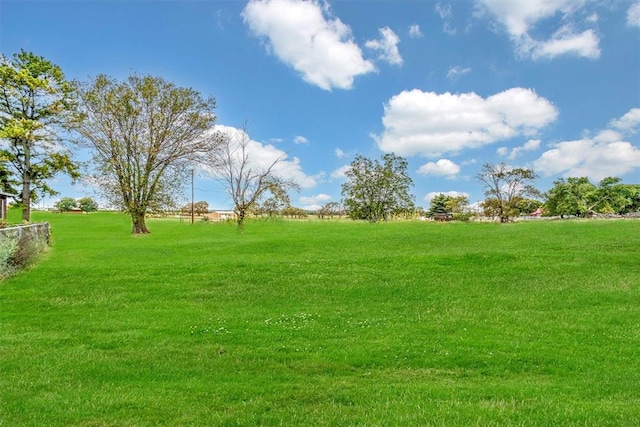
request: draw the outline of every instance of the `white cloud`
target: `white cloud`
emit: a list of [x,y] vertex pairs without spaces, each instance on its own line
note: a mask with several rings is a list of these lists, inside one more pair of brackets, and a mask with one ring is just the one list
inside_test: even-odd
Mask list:
[[531,139],[521,146],[513,148],[510,152],[507,147],[502,147],[498,148],[497,153],[502,156],[506,156],[512,160],[519,156],[522,152],[533,151],[538,150],[541,144],[541,139]]
[[449,68],[449,70],[447,74],[447,78],[451,80],[454,80],[470,72],[472,68],[459,66],[454,66]]
[[353,39],[350,28],[339,19],[331,17],[327,4],[314,0],[307,1],[289,0],[251,0],[243,10],[242,15],[245,22],[254,34],[265,39],[267,47],[282,61],[291,66],[300,73],[305,81],[326,90],[334,88],[351,89],[355,77],[375,71],[374,64],[363,58],[361,50]]
[[380,51],[378,59],[385,61],[393,65],[401,65],[403,61],[397,46],[400,40],[396,33],[388,27],[379,29],[382,39],[374,40],[368,40],[365,44],[366,47],[373,50]]
[[320,205],[325,203],[332,199],[333,198],[329,195],[325,194],[317,194],[319,195],[311,196],[301,196],[299,199],[300,203],[301,203],[305,205]]
[[[533,162],[533,166],[536,171],[544,175],[551,175],[560,174],[566,177],[576,177],[587,176],[595,180],[599,180],[608,176],[621,176],[636,169],[640,169],[640,148],[627,141],[623,141],[620,133],[611,129],[606,129],[591,137],[587,136],[577,140],[560,142],[552,145],[550,150],[544,152],[540,158]],[[637,109],[633,109],[619,119],[610,121],[610,125],[619,129],[621,125],[628,131],[633,128],[625,127],[631,122],[637,126]]]
[[593,30],[589,29],[577,35],[569,26],[563,26],[548,41],[536,42],[531,46],[530,53],[533,59],[548,58],[550,59],[565,54],[572,54],[591,59],[596,59],[600,57],[599,39]]
[[623,132],[633,134],[637,133],[640,128],[640,108],[633,108],[619,119],[615,119],[610,122],[610,126]]
[[451,7],[451,4],[443,4],[439,2],[435,6],[435,10],[443,21],[443,31],[448,34],[452,35],[456,33],[456,31],[451,22],[453,15]]
[[331,172],[330,177],[336,179],[341,179],[346,177],[346,172],[350,169],[350,165],[345,165]]
[[308,143],[308,139],[306,137],[302,136],[295,136],[293,140],[294,143],[297,144],[306,144]]
[[627,25],[631,26],[635,26],[640,28],[640,1],[637,1],[631,5],[627,11]]
[[421,38],[424,36],[418,24],[414,24],[409,27],[409,36],[412,38]]
[[347,156],[347,154],[342,150],[338,148],[334,151],[338,158],[343,158]]
[[426,202],[430,202],[433,198],[441,194],[443,194],[447,195],[451,197],[458,197],[463,196],[468,198],[469,194],[465,192],[451,191],[447,191],[449,192],[431,192],[424,196],[423,200]]
[[[552,58],[562,55],[571,54],[593,59],[600,57],[599,38],[592,28],[578,33],[573,27],[574,21],[572,17],[584,6],[586,0],[555,0],[533,1],[491,0],[476,0],[477,4],[489,11],[505,27],[516,47],[518,54],[525,57],[529,56],[534,59]],[[531,34],[535,32],[537,23],[561,14],[564,22],[571,23],[562,25],[548,40],[535,39]],[[592,14],[586,18],[582,24],[587,23],[594,25],[597,21],[597,15]]]
[[460,172],[460,166],[459,166],[450,160],[446,159],[441,159],[436,162],[429,162],[421,166],[418,171],[418,174],[427,175],[454,177]]
[[220,132],[227,135],[231,138],[232,144],[240,142],[244,138],[249,138],[247,149],[251,166],[263,169],[268,168],[276,159],[283,158],[273,169],[275,175],[288,180],[292,180],[299,184],[301,188],[314,188],[317,184],[316,179],[312,176],[305,174],[298,158],[294,157],[289,159],[287,153],[270,144],[265,144],[252,140],[243,130],[228,126],[220,125],[216,125],[213,129],[214,132]]
[[394,96],[386,103],[382,120],[385,129],[381,136],[374,136],[379,148],[383,151],[405,156],[420,154],[428,156],[439,156],[445,153],[457,153],[468,148],[476,148],[502,140],[506,140],[520,135],[533,136],[542,128],[556,119],[558,113],[555,107],[546,99],[537,95],[533,90],[521,88],[513,88],[484,99],[475,93],[460,94],[425,92],[417,89],[402,92]]

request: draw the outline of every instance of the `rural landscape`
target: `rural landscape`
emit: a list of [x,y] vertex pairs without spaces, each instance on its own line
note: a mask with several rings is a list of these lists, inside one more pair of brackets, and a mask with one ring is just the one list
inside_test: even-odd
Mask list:
[[249,0],[245,2],[4,2],[0,16],[0,301],[0,426],[640,426],[640,125],[637,32],[640,27],[640,0],[608,3],[557,0],[503,2],[499,0],[359,2],[304,0]]
[[501,223],[391,221],[376,224],[339,220],[252,220],[240,235],[234,223],[182,222],[172,218],[151,219],[152,234],[132,235],[127,215],[101,212],[81,215],[34,212],[34,220],[51,222],[52,244],[36,264],[1,283],[1,420],[4,425],[429,425],[631,425],[640,423],[639,312],[640,237],[638,220],[568,220]]

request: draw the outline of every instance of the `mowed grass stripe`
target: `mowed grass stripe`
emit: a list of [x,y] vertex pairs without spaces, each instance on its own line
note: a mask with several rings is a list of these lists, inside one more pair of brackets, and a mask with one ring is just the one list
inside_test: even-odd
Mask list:
[[640,423],[640,232],[639,221],[569,221],[498,224],[450,223],[397,223],[369,224],[338,221],[255,221],[239,235],[232,225],[180,222],[174,219],[150,220],[151,235],[131,236],[127,216],[100,213],[83,216],[39,214],[52,223],[54,245],[38,265],[0,284],[0,387],[0,425],[631,425]]

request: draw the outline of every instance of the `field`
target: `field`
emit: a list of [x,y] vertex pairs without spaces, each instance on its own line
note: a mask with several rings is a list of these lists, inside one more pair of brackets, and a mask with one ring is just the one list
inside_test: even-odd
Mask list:
[[0,426],[121,426],[252,425],[369,426],[640,425],[640,220],[531,222],[510,224],[437,223],[397,223],[369,224],[340,221],[251,221],[240,235],[232,225],[150,219],[151,235],[131,236],[128,217],[114,214],[69,215],[36,213],[36,218],[52,223],[53,245],[38,264],[0,284]]

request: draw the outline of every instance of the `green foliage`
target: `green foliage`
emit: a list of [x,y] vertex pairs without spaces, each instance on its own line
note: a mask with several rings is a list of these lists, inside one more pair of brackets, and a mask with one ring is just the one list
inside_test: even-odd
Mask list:
[[96,201],[89,197],[82,197],[84,198],[80,198],[77,202],[78,207],[84,212],[94,212],[98,210],[98,205]]
[[69,127],[75,106],[74,88],[66,80],[60,68],[45,59],[30,52],[23,51],[13,55],[12,59],[2,55],[0,59],[0,85],[3,89],[0,93],[0,139],[6,143],[0,146],[0,178],[5,189],[15,193],[15,187],[20,187],[20,199],[23,210],[23,219],[30,220],[30,204],[38,199],[38,195],[57,195],[56,191],[46,182],[61,172],[75,179],[79,177],[78,165],[73,161],[69,150],[61,151],[61,139],[57,135],[58,131]]
[[182,223],[166,219],[150,219],[156,234],[130,237],[127,216],[100,212],[94,215],[58,215],[35,212],[34,217],[50,220],[56,231],[55,247],[43,262],[1,283],[0,340],[2,347],[0,418],[5,425],[117,425],[251,425],[514,426],[639,425],[638,395],[640,372],[636,358],[640,347],[638,269],[640,238],[637,221],[559,221],[515,223],[507,227],[474,223],[427,224],[414,222],[369,224],[339,221],[255,221],[239,236],[233,224]]
[[583,217],[591,212],[623,214],[640,210],[640,184],[623,184],[619,177],[606,177],[597,186],[591,183],[587,177],[571,177],[566,180],[562,178],[554,182],[554,186],[546,194],[546,200],[545,207],[549,215],[571,215]]
[[371,222],[386,221],[395,216],[413,212],[414,208],[413,195],[409,192],[413,183],[407,172],[407,161],[403,158],[394,154],[384,154],[380,162],[360,155],[356,156],[346,173],[347,181],[342,186],[342,194],[344,207],[350,218],[364,220]]
[[208,202],[204,201],[198,201],[193,204],[193,207],[191,203],[182,206],[181,211],[182,214],[191,214],[193,208],[193,214],[201,216],[209,212],[209,206]]
[[175,195],[179,193],[195,161],[201,161],[214,144],[215,137],[207,133],[215,121],[214,108],[216,103],[212,98],[204,99],[193,89],[180,87],[159,77],[131,74],[126,80],[120,81],[101,75],[86,83],[77,85],[80,101],[80,121],[76,130],[81,137],[81,141],[94,151],[94,166],[93,177],[111,204],[120,207],[130,215],[133,233],[149,233],[146,223],[146,212],[161,211],[174,203]]
[[78,207],[78,204],[74,198],[70,197],[64,197],[55,203],[54,206],[56,209],[62,212],[68,212]]
[[485,214],[491,216],[495,216],[499,218],[501,222],[507,222],[513,217],[519,215],[520,211],[518,205],[526,196],[539,197],[541,193],[532,185],[537,176],[533,170],[524,168],[514,168],[504,163],[494,165],[486,163],[476,177],[476,178],[484,187],[486,199],[482,204]]

